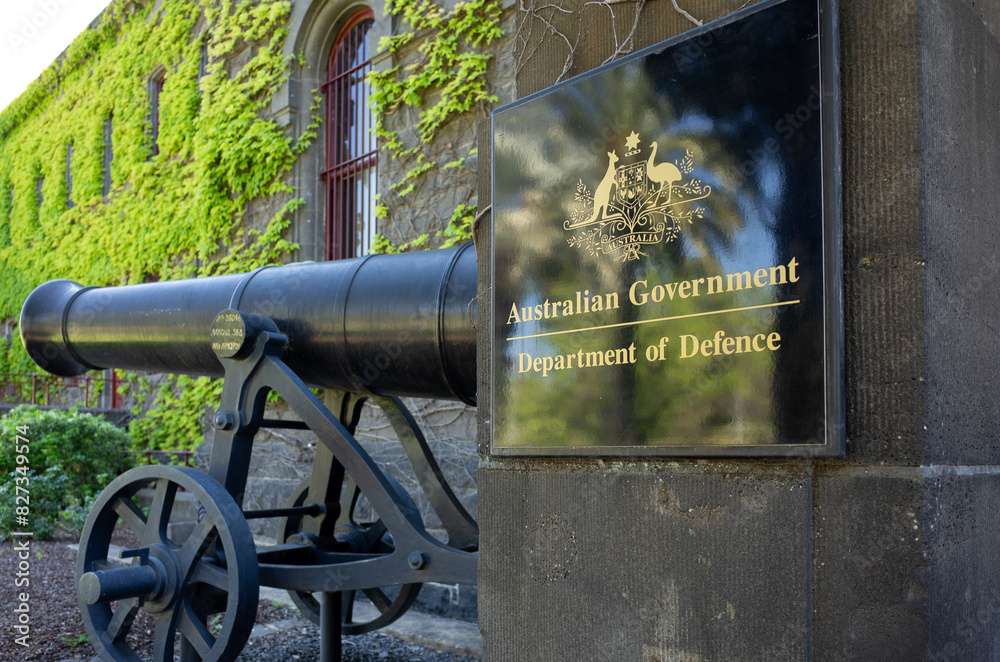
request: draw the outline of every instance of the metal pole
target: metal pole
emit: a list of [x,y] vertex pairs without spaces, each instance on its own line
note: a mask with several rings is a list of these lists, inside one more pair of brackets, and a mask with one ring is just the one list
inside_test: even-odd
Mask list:
[[203,662],[201,657],[193,645],[183,634],[180,638],[180,662]]
[[320,662],[341,662],[342,649],[341,644],[342,601],[341,592],[323,592],[320,596],[320,623],[321,635]]

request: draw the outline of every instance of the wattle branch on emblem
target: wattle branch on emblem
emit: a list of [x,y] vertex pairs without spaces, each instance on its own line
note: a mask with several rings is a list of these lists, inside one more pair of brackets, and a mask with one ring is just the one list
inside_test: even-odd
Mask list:
[[584,224],[586,220],[590,217],[592,212],[593,198],[588,188],[580,178],[576,188],[576,192],[574,198],[577,202],[583,202],[583,207],[571,213],[570,219],[564,222],[564,229],[570,229]]
[[689,149],[687,149],[685,157],[675,163],[682,174],[689,174],[693,171],[694,167],[693,152]]
[[683,211],[672,210],[668,215],[671,219],[675,221],[675,227],[678,227],[681,221],[686,221],[691,225],[694,218],[700,219],[704,218],[704,215],[707,209],[700,205],[692,209],[690,209]]
[[567,239],[569,246],[574,247],[579,247],[585,250],[591,255],[596,255],[600,253],[600,243],[597,237],[601,229],[599,227],[592,230],[583,232]]

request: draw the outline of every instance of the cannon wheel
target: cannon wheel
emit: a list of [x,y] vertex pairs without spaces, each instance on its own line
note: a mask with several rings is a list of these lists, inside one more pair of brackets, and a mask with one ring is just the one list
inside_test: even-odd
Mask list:
[[[150,613],[155,627],[152,660],[174,660],[175,634],[180,633],[206,662],[230,662],[236,659],[247,640],[255,619],[259,590],[259,579],[255,545],[241,509],[221,484],[206,474],[187,467],[149,466],[132,469],[115,479],[100,495],[89,515],[81,539],[77,563],[78,598],[90,642],[103,660],[137,662],[143,660],[126,639],[140,610]],[[200,516],[188,536],[167,531],[176,496],[181,488],[193,497]],[[121,552],[123,557],[132,557],[131,566],[110,554],[111,539],[116,526],[124,526],[140,540],[138,548]],[[132,498],[143,488],[156,482],[150,507],[142,509]],[[142,587],[142,575],[152,578]],[[221,624],[218,616],[209,620],[209,615],[222,613]]]
[[[379,616],[369,621],[355,622],[353,618],[353,609],[356,591],[344,591],[342,601],[342,634],[355,635],[368,633],[390,624],[404,614],[414,602],[422,586],[421,582],[401,585],[394,597],[377,587],[362,590],[380,612]],[[355,539],[364,539],[368,549],[351,551],[384,552],[388,553],[392,551],[391,543],[387,543],[384,538],[386,530],[381,520],[367,524],[358,524],[353,521],[353,510],[361,493],[353,480],[347,476],[342,504],[341,520],[350,520],[350,524],[337,526],[338,534],[349,528]],[[320,603],[313,593],[301,591],[289,591],[289,595],[304,617],[318,625],[320,621]],[[279,519],[277,538],[279,545],[301,530],[302,516],[292,516]],[[285,507],[296,507],[304,505],[309,486],[308,478],[294,490],[286,503]],[[415,506],[407,493],[388,475],[403,501],[415,510]]]

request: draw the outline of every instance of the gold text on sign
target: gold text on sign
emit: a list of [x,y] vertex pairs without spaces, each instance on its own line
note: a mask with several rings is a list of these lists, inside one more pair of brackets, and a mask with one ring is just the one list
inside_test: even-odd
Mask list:
[[[697,297],[796,283],[800,278],[798,271],[799,263],[793,256],[787,264],[675,282],[650,287],[647,280],[638,280],[632,283],[627,292],[628,301],[635,306],[643,306],[652,303]],[[620,308],[620,298],[618,292],[592,293],[588,290],[582,290],[563,300],[553,300],[546,298],[543,302],[533,305],[519,307],[516,301],[511,304],[507,325],[616,310]]]

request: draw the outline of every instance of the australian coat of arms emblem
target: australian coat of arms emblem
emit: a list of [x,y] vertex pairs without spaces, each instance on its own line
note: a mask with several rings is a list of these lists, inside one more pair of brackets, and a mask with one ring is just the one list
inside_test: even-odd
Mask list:
[[622,261],[639,259],[644,245],[668,243],[676,239],[684,222],[691,224],[694,218],[703,218],[706,210],[700,205],[690,204],[710,196],[712,188],[691,175],[694,169],[693,155],[689,149],[684,157],[672,163],[668,161],[657,162],[657,142],[651,142],[649,156],[644,158],[640,137],[634,131],[628,136],[623,160],[615,151],[609,152],[607,170],[593,193],[582,180],[578,184],[575,199],[584,204],[563,223],[565,230],[576,232],[568,240],[569,245],[582,247],[595,255],[601,253],[611,255]]

